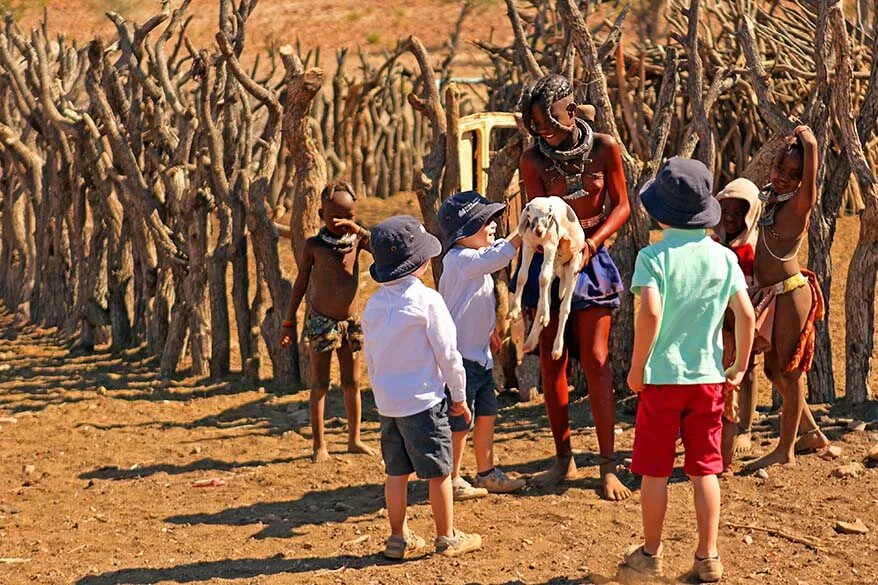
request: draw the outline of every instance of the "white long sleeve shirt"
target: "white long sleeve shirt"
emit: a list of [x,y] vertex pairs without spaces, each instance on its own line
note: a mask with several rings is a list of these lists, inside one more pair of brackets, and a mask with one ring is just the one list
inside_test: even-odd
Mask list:
[[433,407],[444,399],[446,384],[454,402],[464,401],[466,380],[461,357],[457,349],[455,325],[441,296],[412,275],[382,285],[368,300],[361,318],[364,335],[364,353],[376,404],[379,414],[393,418],[413,415]]
[[448,251],[443,260],[443,272],[439,284],[439,291],[445,301],[457,329],[457,347],[463,358],[480,364],[489,369],[494,366],[490,346],[490,339],[496,323],[496,303],[494,295],[494,282],[491,274],[508,265],[517,253],[516,248],[504,239],[498,239],[489,247],[478,249],[455,246]]

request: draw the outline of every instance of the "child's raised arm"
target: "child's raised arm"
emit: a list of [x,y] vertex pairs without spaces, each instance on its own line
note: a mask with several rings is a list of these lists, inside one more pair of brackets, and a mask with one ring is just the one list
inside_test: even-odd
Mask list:
[[514,258],[521,243],[521,237],[516,232],[511,240],[500,239],[490,246],[480,249],[467,248],[460,250],[456,260],[461,271],[468,277],[475,277],[494,273],[509,265]]
[[816,183],[818,170],[818,145],[816,137],[810,127],[802,125],[796,128],[793,136],[801,142],[803,148],[802,177],[801,183],[796,194],[790,202],[795,208],[798,216],[809,217],[811,210],[816,203],[817,195]]
[[746,290],[740,290],[729,300],[729,306],[733,312],[735,320],[736,361],[725,373],[727,384],[734,387],[740,385],[748,367],[755,334],[755,319],[754,310],[749,296]]

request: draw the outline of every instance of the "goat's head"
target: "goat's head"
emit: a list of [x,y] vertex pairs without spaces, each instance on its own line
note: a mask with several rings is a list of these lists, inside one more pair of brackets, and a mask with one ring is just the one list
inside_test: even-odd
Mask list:
[[538,239],[544,239],[551,229],[558,230],[557,220],[550,204],[546,201],[535,200],[528,203],[523,210],[521,220],[520,232],[529,231],[533,233]]

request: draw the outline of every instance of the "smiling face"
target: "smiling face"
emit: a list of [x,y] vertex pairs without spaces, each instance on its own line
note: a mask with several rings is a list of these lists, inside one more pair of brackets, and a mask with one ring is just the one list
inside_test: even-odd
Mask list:
[[565,130],[559,129],[552,124],[544,111],[536,103],[531,106],[532,124],[532,131],[537,135],[543,138],[549,146],[557,147],[572,133],[575,123],[575,115],[576,107],[572,95],[555,101],[550,108],[551,114],[561,125]]
[[462,238],[455,243],[467,248],[476,249],[486,248],[494,243],[497,226],[496,220],[491,219],[484,225],[477,232],[470,236]]
[[803,167],[803,159],[800,152],[794,149],[790,150],[785,147],[780,150],[776,156],[771,170],[770,177],[771,183],[777,193],[782,194],[790,193],[797,190],[801,183]]

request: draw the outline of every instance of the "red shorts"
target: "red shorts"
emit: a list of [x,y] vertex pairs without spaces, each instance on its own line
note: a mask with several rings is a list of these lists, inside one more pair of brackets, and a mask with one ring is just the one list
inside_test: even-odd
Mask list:
[[682,436],[685,451],[684,472],[690,476],[702,476],[722,473],[723,469],[721,449],[723,398],[723,384],[664,385],[647,385],[640,394],[636,419],[635,436],[631,470],[640,475],[655,477],[669,477],[673,471],[678,433]]

